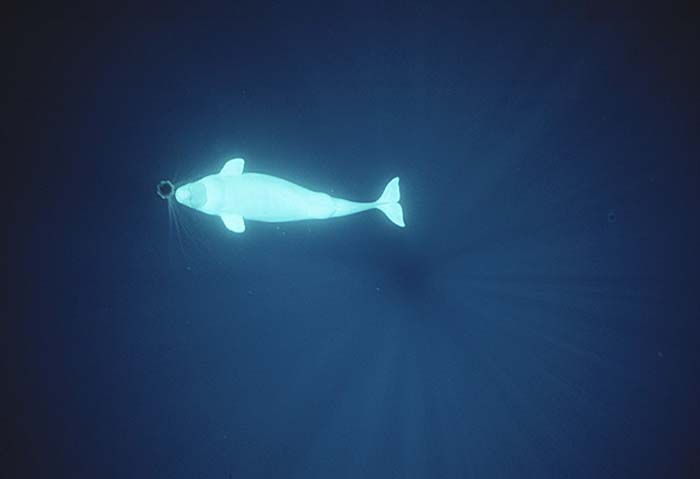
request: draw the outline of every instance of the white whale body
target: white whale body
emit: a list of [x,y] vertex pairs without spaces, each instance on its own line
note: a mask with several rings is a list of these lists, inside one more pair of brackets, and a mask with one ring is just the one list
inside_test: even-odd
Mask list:
[[403,211],[400,202],[399,176],[394,178],[388,182],[381,196],[375,202],[356,202],[333,197],[325,193],[312,191],[284,179],[264,174],[243,172],[245,161],[241,158],[235,158],[227,162],[219,173],[207,176],[193,182],[181,186],[175,190],[176,201],[183,205],[207,214],[219,216],[230,231],[241,234],[246,230],[246,220],[269,222],[284,222],[315,219],[325,219],[349,215],[373,209],[379,209],[397,226],[404,227]]

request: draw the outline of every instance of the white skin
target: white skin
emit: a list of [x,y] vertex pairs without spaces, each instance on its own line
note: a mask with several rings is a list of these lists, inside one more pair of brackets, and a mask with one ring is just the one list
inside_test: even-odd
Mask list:
[[356,202],[333,197],[325,193],[315,192],[283,179],[269,175],[253,173],[243,173],[244,162],[241,158],[228,161],[221,172],[182,186],[176,190],[175,197],[179,203],[207,214],[220,216],[230,231],[241,233],[245,230],[245,220],[251,220],[269,222],[283,222],[313,219],[324,219],[349,215],[376,208],[381,210],[398,226],[404,226],[402,209],[398,203],[400,196],[399,191],[398,178],[391,180],[379,200],[372,202]]

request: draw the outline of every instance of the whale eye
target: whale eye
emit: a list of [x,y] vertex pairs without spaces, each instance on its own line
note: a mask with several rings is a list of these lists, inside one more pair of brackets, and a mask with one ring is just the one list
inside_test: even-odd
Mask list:
[[172,183],[168,180],[163,180],[158,183],[156,190],[158,195],[163,199],[167,199],[171,198],[174,192],[174,187]]

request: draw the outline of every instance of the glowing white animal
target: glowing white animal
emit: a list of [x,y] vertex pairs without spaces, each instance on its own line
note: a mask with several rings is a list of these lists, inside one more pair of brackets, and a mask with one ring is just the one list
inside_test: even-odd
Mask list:
[[233,232],[240,233],[245,231],[245,220],[251,220],[269,222],[283,222],[314,219],[324,219],[349,215],[372,209],[379,209],[396,225],[404,227],[403,211],[400,203],[399,177],[395,177],[387,184],[382,195],[375,202],[355,202],[333,197],[328,194],[309,190],[286,180],[269,175],[243,172],[245,162],[241,157],[228,161],[219,173],[205,177],[192,183],[186,184],[176,189],[175,198],[179,203],[207,214],[220,216],[226,227]]

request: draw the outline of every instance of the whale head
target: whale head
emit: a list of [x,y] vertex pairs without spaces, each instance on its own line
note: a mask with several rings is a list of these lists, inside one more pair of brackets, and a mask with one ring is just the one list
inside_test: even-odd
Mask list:
[[181,204],[199,211],[207,204],[207,188],[203,181],[196,181],[194,182],[183,185],[177,188],[175,192],[175,199]]

